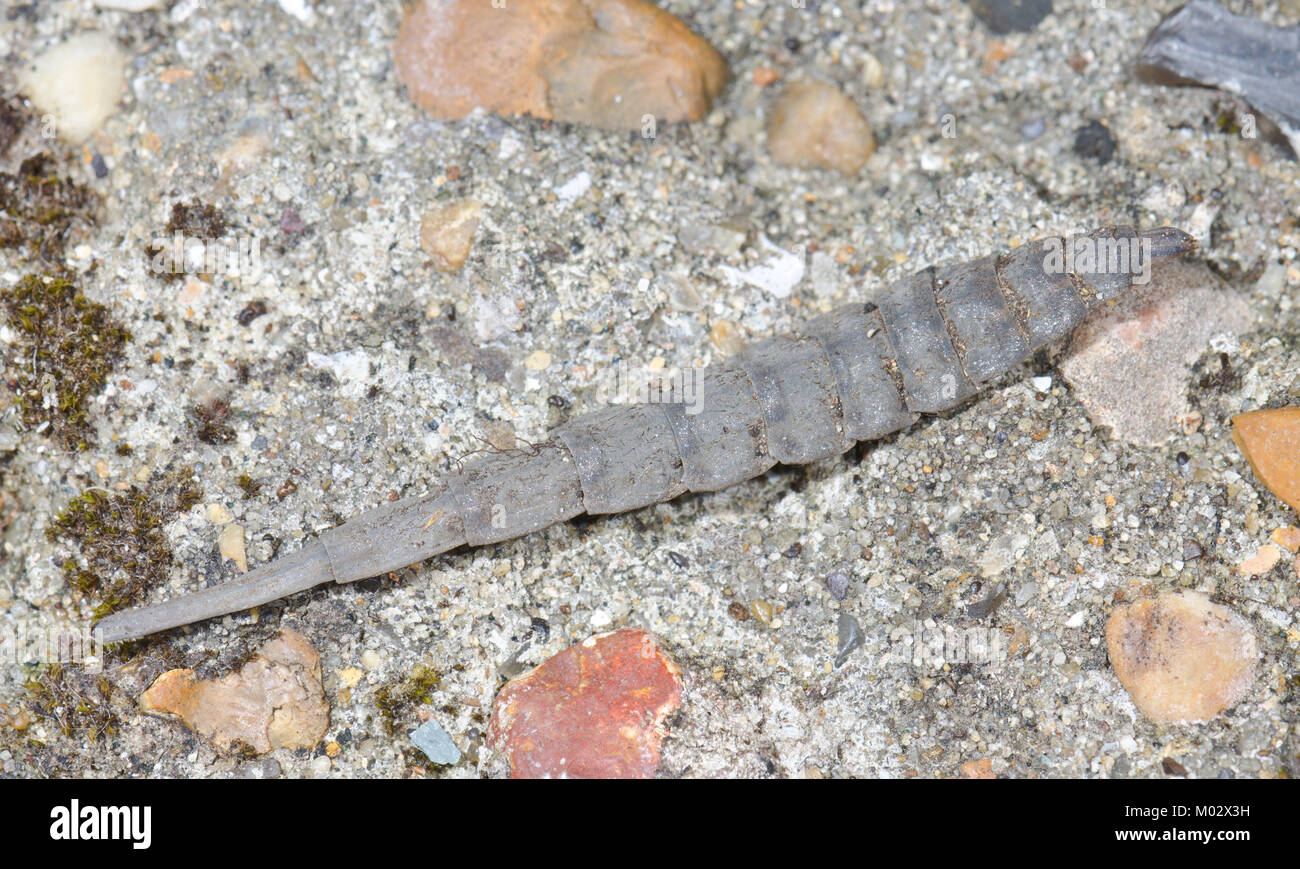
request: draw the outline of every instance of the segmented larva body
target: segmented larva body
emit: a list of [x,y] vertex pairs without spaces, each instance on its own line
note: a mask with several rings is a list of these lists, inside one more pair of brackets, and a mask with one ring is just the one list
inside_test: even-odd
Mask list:
[[846,305],[809,321],[794,335],[770,338],[705,371],[699,407],[660,403],[613,406],[571,419],[553,431],[551,440],[534,450],[485,454],[440,482],[429,494],[383,505],[326,532],[297,551],[236,580],[156,605],[111,615],[98,624],[104,642],[123,640],[264,603],[327,581],[347,583],[403,567],[463,545],[480,546],[512,539],[580,515],[621,513],[674,498],[685,492],[713,492],[762,474],[777,464],[805,464],[841,454],[858,442],[876,439],[913,424],[920,414],[941,412],[964,403],[985,383],[1024,361],[1036,350],[1066,337],[1091,311],[1129,289],[1135,268],[1119,268],[1103,254],[1083,270],[1051,267],[1051,252],[1118,242],[1146,255],[1147,270],[1195,248],[1191,237],[1176,229],[1108,228],[1068,239],[1043,239],[970,262],[928,268],[885,288],[872,303]]

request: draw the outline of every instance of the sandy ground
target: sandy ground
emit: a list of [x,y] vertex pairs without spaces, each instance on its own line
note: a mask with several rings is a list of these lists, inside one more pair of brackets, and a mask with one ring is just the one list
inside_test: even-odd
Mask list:
[[[434,560],[390,578],[319,590],[145,643],[114,676],[118,732],[93,744],[38,719],[21,736],[0,732],[4,775],[402,777],[426,762],[402,734],[388,735],[374,694],[423,662],[442,674],[428,708],[468,756],[425,775],[500,775],[502,761],[480,745],[499,678],[600,630],[636,624],[660,635],[686,672],[687,697],[664,748],[663,776],[958,776],[963,763],[989,758],[993,773],[1014,777],[1160,777],[1165,756],[1197,776],[1270,777],[1298,772],[1295,615],[1300,582],[1288,563],[1258,580],[1233,570],[1294,515],[1253,480],[1224,422],[1240,410],[1297,399],[1300,329],[1295,299],[1300,177],[1277,147],[1219,129],[1245,109],[1224,93],[1138,84],[1128,66],[1161,11],[1149,4],[1064,1],[1033,33],[994,37],[956,0],[915,3],[665,2],[725,55],[735,76],[708,120],[652,139],[490,115],[436,124],[410,104],[395,81],[389,50],[401,12],[396,2],[319,2],[304,21],[272,2],[208,0],[187,14],[97,12],[84,0],[41,0],[31,13],[0,18],[0,43],[12,68],[70,31],[103,28],[130,54],[128,97],[68,170],[106,197],[104,222],[69,254],[87,295],[110,304],[136,337],[96,410],[99,445],[71,455],[31,432],[14,432],[4,486],[22,510],[4,532],[0,624],[75,602],[57,565],[68,551],[43,536],[52,516],[76,493],[189,464],[206,492],[244,527],[253,564],[396,493],[414,496],[501,422],[532,442],[569,414],[596,407],[600,380],[617,362],[692,367],[718,359],[709,329],[725,319],[751,337],[778,331],[930,263],[963,260],[1043,234],[1119,222],[1185,225],[1215,215],[1204,258],[1249,303],[1257,325],[1230,353],[1241,383],[1224,392],[1187,385],[1205,424],[1157,449],[1128,447],[1091,423],[1047,358],[1009,374],[970,406],[828,463],[775,471],[747,485]],[[1259,678],[1243,703],[1206,725],[1155,727],[1141,718],[1108,665],[1102,632],[1115,595],[1185,588],[1206,591],[1249,617],[1263,650]],[[321,652],[332,723],[320,750],[225,758],[178,724],[138,714],[131,699],[169,665],[222,674],[283,626],[297,627]],[[775,89],[752,83],[756,67],[813,72],[838,84],[866,113],[881,145],[859,178],[777,167],[764,150],[763,122]],[[140,248],[165,226],[173,201],[195,198],[221,206],[237,233],[260,241],[265,274],[256,282],[218,281],[199,294],[149,275]],[[435,202],[469,195],[486,203],[485,224],[460,274],[434,271],[418,242],[419,216]],[[217,552],[218,527],[201,505],[166,526],[179,562],[158,598],[238,574]],[[900,661],[903,638],[916,622],[1000,633],[1010,652],[995,662]],[[728,277],[764,257],[761,235],[787,251],[803,245],[836,252],[783,299]],[[676,239],[683,225],[727,221],[746,230],[749,243],[733,256],[691,254]],[[230,399],[235,441],[212,446],[196,439],[189,409],[217,395]],[[1108,124],[1119,150],[1106,166],[1072,151],[1075,129],[1095,119]],[[860,622],[866,644],[833,667],[842,612]],[[0,669],[0,703],[21,701],[26,670]],[[729,604],[771,603],[773,619],[733,619]],[[966,613],[1001,583],[1007,600],[981,620]],[[851,577],[847,598],[836,602],[824,583],[836,571]],[[235,317],[253,299],[270,311],[246,327]],[[290,237],[279,226],[292,207],[309,229]],[[247,500],[235,479],[246,472],[266,485]],[[870,89],[868,51],[884,69],[883,84]],[[523,364],[538,349],[553,359],[541,372]],[[97,150],[110,171],[97,180],[87,161]],[[1204,558],[1184,561],[1186,539],[1204,544]],[[338,674],[351,666],[365,674],[350,690]],[[6,286],[20,275],[16,261],[4,260]],[[1274,2],[1253,7],[1285,23]],[[1040,392],[1027,376],[1053,377]]]

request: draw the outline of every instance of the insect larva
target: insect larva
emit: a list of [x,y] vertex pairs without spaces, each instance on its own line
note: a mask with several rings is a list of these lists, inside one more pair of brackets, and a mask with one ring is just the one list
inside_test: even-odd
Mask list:
[[[643,404],[609,407],[570,420],[553,431],[551,440],[535,449],[484,455],[445,479],[427,495],[383,505],[326,532],[300,549],[239,579],[152,606],[110,615],[97,625],[103,642],[120,641],[262,604],[330,580],[344,583],[382,574],[463,545],[479,546],[508,540],[587,513],[607,514],[633,510],[690,492],[717,491],[763,473],[778,463],[803,464],[840,455],[859,441],[877,439],[912,424],[921,415],[960,406],[984,384],[1028,358],[1036,350],[1066,337],[1088,313],[1128,289],[1144,253],[1143,273],[1196,247],[1192,237],[1176,229],[1106,228],[1084,236],[1033,241],[1002,255],[927,269],[886,287],[872,304],[849,304],[807,322],[797,334],[766,339],[706,371],[699,406],[693,414],[681,404]],[[1051,251],[1103,250],[1074,271],[1051,267]],[[1116,267],[1115,248],[1133,253],[1125,268]]]

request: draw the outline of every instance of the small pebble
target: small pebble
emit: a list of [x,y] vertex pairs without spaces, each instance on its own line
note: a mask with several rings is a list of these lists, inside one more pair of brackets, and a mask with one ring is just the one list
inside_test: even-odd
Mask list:
[[241,573],[246,573],[248,569],[243,526],[231,523],[224,527],[218,539],[219,552],[223,558],[233,561]]
[[530,354],[525,361],[525,366],[528,370],[537,372],[544,370],[550,366],[552,359],[550,354],[541,350],[537,350]]
[[54,115],[56,133],[68,143],[76,145],[88,139],[115,110],[126,89],[125,71],[127,59],[111,37],[101,32],[90,31],[70,37],[46,51],[19,78],[20,89],[30,98],[38,113]]
[[417,104],[442,121],[462,118],[479,106],[501,115],[526,115],[611,129],[645,131],[648,115],[653,126],[703,119],[725,82],[728,68],[718,52],[673,15],[644,0],[516,0],[488,3],[476,0],[410,3],[392,48],[397,78]]
[[1211,603],[1207,597],[1195,592],[1167,593],[1117,608],[1110,617],[1106,631],[1107,648],[1114,671],[1140,711],[1155,723],[1208,720],[1242,699],[1254,682],[1258,648],[1249,622],[1228,608]]
[[260,754],[279,748],[312,748],[320,741],[329,725],[329,709],[321,683],[320,656],[305,638],[291,630],[285,630],[266,644],[238,671],[217,679],[197,680],[192,669],[169,670],[161,675],[139,699],[146,713],[177,715],[193,730],[205,736],[223,751],[241,742]]
[[1277,547],[1269,544],[1260,547],[1256,554],[1242,562],[1238,568],[1239,573],[1249,576],[1265,576],[1278,564],[1281,558],[1281,552]]
[[815,79],[803,79],[789,83],[772,109],[767,128],[769,151],[776,162],[785,165],[809,168],[829,168],[849,176],[857,174],[875,150],[876,144],[871,130],[858,107],[833,85]]
[[1003,34],[1013,32],[1030,32],[1048,15],[1054,10],[1052,0],[967,0],[974,14],[994,33]]
[[460,270],[468,256],[476,233],[480,224],[483,207],[482,203],[471,199],[465,199],[434,207],[423,215],[420,226],[420,246],[432,257],[435,268],[444,273],[453,273]]
[[1092,159],[1103,165],[1109,162],[1113,156],[1116,149],[1116,143],[1108,128],[1099,121],[1094,120],[1076,130],[1073,151],[1079,156]]
[[448,733],[434,720],[430,720],[409,734],[413,745],[425,754],[432,763],[443,765],[454,765],[461,759],[461,753]]
[[1286,526],[1275,529],[1271,536],[1273,542],[1289,551],[1293,553],[1300,552],[1300,528],[1293,526]]
[[713,345],[726,356],[732,356],[744,349],[746,343],[735,324],[728,320],[719,320],[713,324],[710,330],[710,340]]
[[1029,120],[1021,126],[1020,131],[1023,138],[1028,141],[1034,140],[1042,136],[1046,129],[1046,124],[1044,119],[1040,117]]
[[853,652],[864,644],[865,638],[858,621],[851,615],[847,613],[841,613],[837,620],[837,651],[834,662],[836,668],[841,666]]
[[1300,513],[1300,405],[1251,412],[1234,417],[1232,421],[1234,440],[1259,480],[1292,509]]
[[827,575],[826,582],[828,589],[835,600],[841,601],[845,599],[849,586],[849,577],[844,572],[835,572]]
[[750,605],[750,611],[754,617],[764,624],[771,624],[773,618],[774,610],[772,604],[764,600],[753,600]]

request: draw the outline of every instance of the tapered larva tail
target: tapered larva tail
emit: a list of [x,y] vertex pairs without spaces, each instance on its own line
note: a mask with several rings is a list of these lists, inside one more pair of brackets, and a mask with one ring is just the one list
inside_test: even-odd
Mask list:
[[1087,314],[1169,260],[1195,249],[1193,238],[1176,229],[1106,228],[1081,237],[1040,239],[998,256],[927,269],[887,287],[872,303],[847,305],[808,322],[796,335],[765,339],[705,373],[699,408],[669,403],[611,407],[577,417],[555,430],[551,441],[534,451],[490,454],[473,461],[426,496],[383,505],[325,533],[294,554],[257,569],[238,580],[157,605],[110,615],[97,625],[103,642],[120,641],[262,604],[327,581],[350,582],[408,565],[466,544],[476,546],[508,540],[587,513],[615,514],[671,499],[683,493],[715,491],[761,474],[777,463],[804,464],[841,454],[858,441],[877,439],[911,424],[919,415],[953,409],[974,395],[981,385],[1027,359],[1035,350],[1066,337]]

